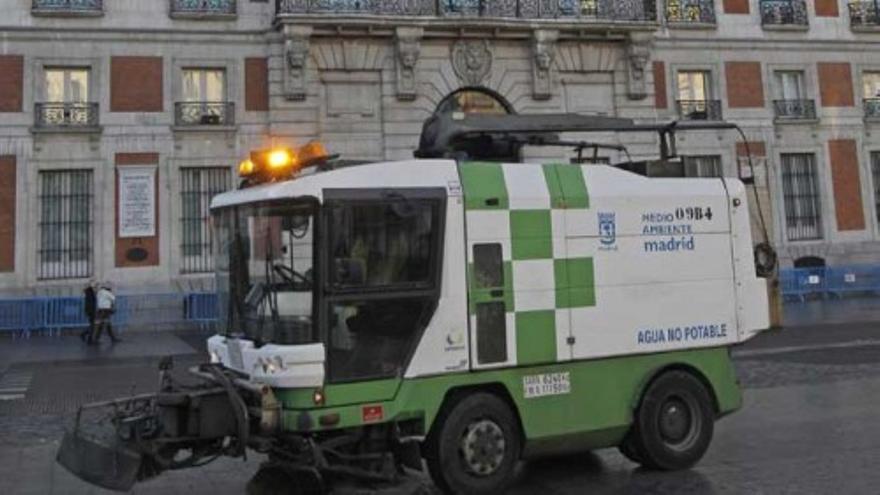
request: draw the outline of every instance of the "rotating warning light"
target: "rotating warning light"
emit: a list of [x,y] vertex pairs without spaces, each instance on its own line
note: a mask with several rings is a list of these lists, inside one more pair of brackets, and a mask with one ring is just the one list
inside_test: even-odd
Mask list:
[[240,176],[244,177],[252,175],[256,171],[256,167],[253,161],[249,159],[241,161],[238,168]]
[[312,141],[299,148],[274,148],[254,151],[250,154],[250,158],[243,161],[239,164],[239,176],[248,179],[249,184],[289,179],[296,173],[305,168],[317,165],[331,158],[323,144],[317,141]]
[[292,151],[288,149],[274,149],[268,152],[267,163],[270,168],[275,170],[284,168],[294,164],[294,155]]

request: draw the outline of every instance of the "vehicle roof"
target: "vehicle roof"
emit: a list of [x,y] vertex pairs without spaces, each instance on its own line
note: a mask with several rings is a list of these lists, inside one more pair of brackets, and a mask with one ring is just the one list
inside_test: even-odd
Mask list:
[[380,162],[318,172],[306,172],[290,180],[259,185],[227,192],[214,197],[211,203],[211,209],[262,201],[306,197],[312,197],[322,201],[324,189],[397,188],[448,187],[459,182],[455,161],[438,159],[418,160],[410,160],[391,162]]

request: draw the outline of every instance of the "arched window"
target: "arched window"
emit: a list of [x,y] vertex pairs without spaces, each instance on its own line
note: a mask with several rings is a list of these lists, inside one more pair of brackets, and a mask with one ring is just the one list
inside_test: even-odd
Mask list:
[[465,88],[454,92],[441,101],[436,110],[438,114],[454,112],[462,112],[466,114],[491,114],[502,115],[515,113],[510,104],[505,101],[501,96],[494,92],[483,88]]

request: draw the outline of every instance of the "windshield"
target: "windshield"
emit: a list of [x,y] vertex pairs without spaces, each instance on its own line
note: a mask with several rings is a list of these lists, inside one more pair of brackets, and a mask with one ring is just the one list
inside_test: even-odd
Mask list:
[[225,208],[214,213],[214,221],[217,232],[216,255],[217,281],[222,329],[226,335],[237,335],[254,340],[255,344],[273,343],[287,345],[317,342],[313,321],[314,278],[313,273],[313,246],[316,202],[298,201],[281,203],[259,203]]

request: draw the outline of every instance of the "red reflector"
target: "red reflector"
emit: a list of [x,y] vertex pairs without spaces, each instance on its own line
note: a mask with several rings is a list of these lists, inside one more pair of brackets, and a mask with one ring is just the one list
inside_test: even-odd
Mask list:
[[370,423],[382,421],[384,417],[384,411],[383,406],[379,405],[373,405],[371,406],[364,406],[362,409],[362,419],[364,423]]

